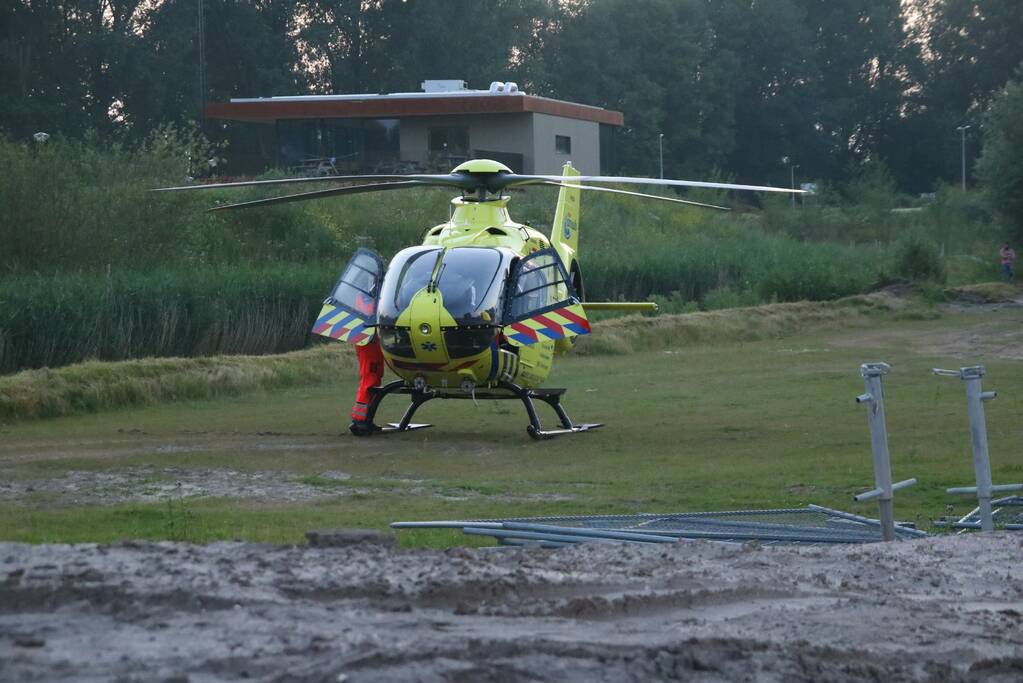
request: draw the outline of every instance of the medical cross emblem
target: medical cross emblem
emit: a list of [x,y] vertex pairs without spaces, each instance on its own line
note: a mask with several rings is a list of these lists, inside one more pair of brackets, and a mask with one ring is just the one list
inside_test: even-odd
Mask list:
[[426,351],[433,351],[437,350],[437,345],[433,342],[425,342],[421,344],[421,348]]

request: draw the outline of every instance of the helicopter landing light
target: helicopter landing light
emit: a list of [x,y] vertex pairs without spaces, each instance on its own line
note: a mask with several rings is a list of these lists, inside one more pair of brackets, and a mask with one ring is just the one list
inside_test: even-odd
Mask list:
[[426,336],[431,334],[432,330],[431,326],[427,323],[423,322],[420,326],[419,330],[422,335]]

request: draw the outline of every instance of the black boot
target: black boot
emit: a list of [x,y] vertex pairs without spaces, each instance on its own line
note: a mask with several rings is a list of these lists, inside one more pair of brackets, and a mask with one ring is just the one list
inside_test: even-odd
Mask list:
[[381,431],[381,428],[369,421],[361,421],[353,420],[349,426],[349,430],[353,435],[361,437],[370,436],[375,432]]

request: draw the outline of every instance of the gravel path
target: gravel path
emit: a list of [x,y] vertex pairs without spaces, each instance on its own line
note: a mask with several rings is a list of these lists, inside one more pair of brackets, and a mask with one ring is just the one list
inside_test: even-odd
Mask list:
[[1003,533],[939,538],[872,546],[787,548],[687,543],[668,548],[610,544],[561,549],[409,551],[370,545],[330,548],[223,543],[206,546],[132,542],[109,546],[0,544],[0,681],[229,681],[608,681],[637,680],[737,681],[1023,681],[1023,537]]

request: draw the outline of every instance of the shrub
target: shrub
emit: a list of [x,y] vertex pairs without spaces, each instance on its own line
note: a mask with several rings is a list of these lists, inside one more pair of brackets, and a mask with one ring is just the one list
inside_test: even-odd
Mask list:
[[755,293],[750,291],[737,291],[728,286],[724,286],[712,290],[706,294],[703,300],[703,308],[708,311],[749,306],[759,303]]
[[946,280],[946,272],[944,262],[937,246],[932,242],[914,235],[901,241],[896,246],[894,262],[895,273],[900,276],[913,281],[932,281],[942,283]]

